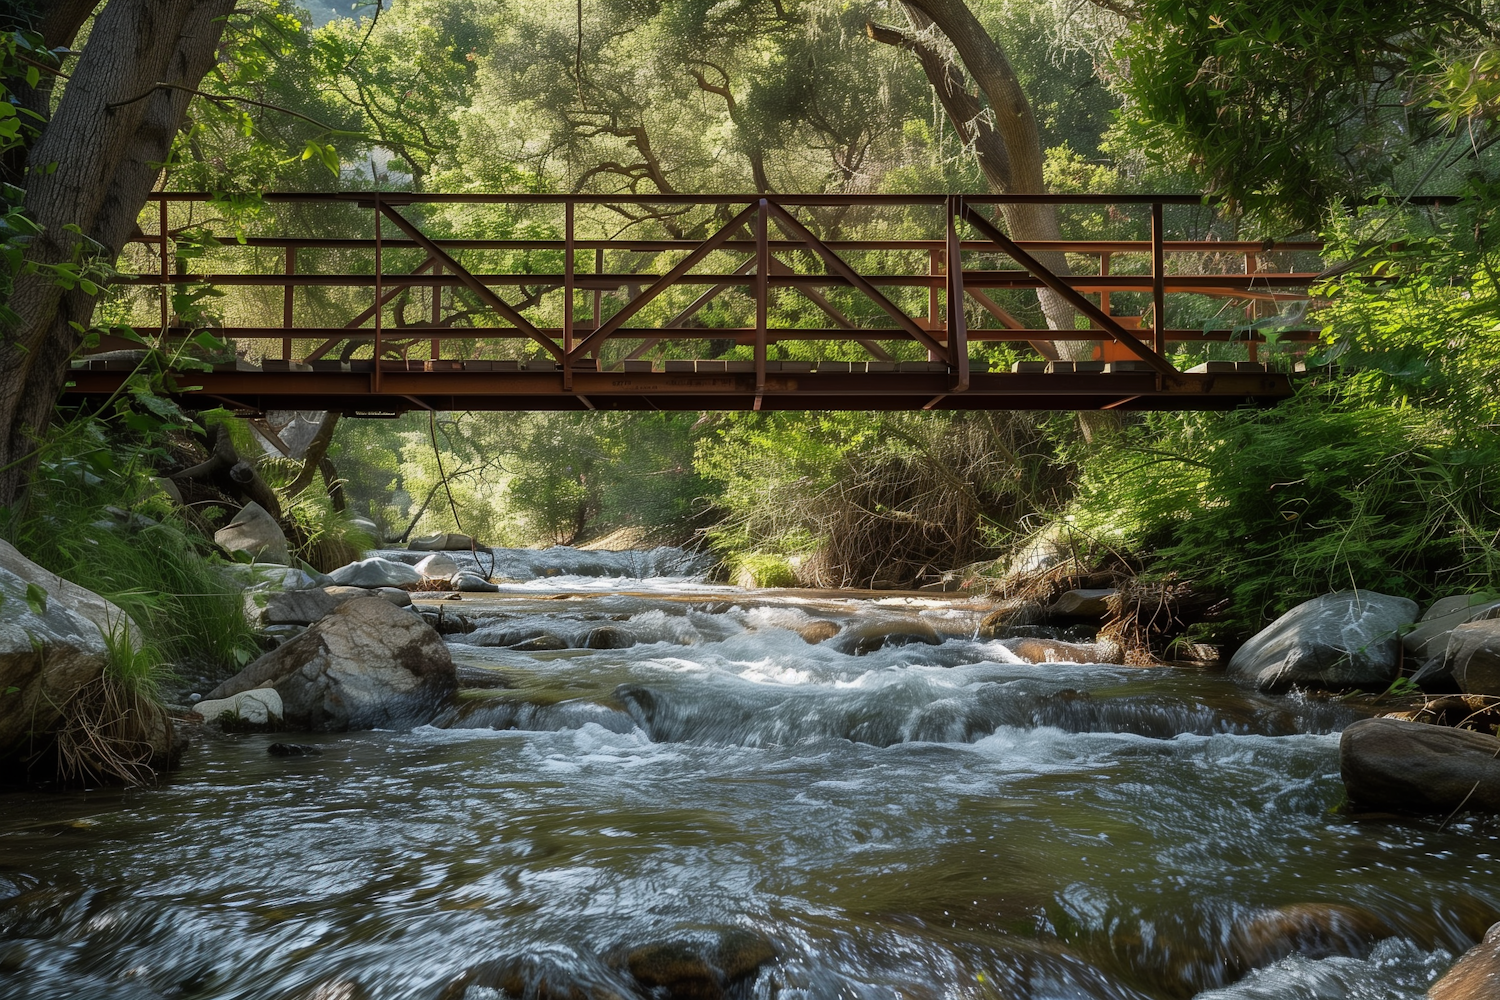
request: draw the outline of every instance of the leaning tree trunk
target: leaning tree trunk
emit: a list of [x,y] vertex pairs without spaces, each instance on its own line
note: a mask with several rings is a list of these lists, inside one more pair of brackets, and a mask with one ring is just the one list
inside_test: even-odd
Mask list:
[[[916,55],[956,131],[976,152],[978,163],[992,191],[999,194],[1045,192],[1040,135],[1028,100],[1006,56],[962,0],[906,0],[903,5],[910,23],[907,29],[871,24],[868,32],[874,40],[907,48]],[[1000,209],[1012,238],[1020,240],[1061,240],[1062,234],[1054,205],[1004,205]],[[1050,329],[1073,329],[1077,323],[1074,307],[1054,291],[1043,288],[1037,294]],[[1092,342],[1064,341],[1053,348],[1061,358],[1077,359],[1092,356]],[[984,116],[985,104],[969,91],[964,72],[945,51],[944,38],[952,45],[960,61],[973,77],[988,104],[992,117]],[[1071,273],[1064,254],[1052,251],[1033,254],[1042,264],[1060,276]]]
[[225,19],[234,9],[234,0],[110,0],[96,19],[87,44],[56,111],[27,155],[26,213],[42,230],[27,250],[27,261],[41,270],[18,277],[9,305],[17,317],[0,331],[0,506],[16,500],[36,465],[35,448],[65,382],[69,360],[82,341],[73,324],[89,325],[95,299],[79,290],[65,291],[48,277],[49,266],[90,260],[112,265],[132,232],[185,114],[191,94],[161,84],[193,89],[214,63]]

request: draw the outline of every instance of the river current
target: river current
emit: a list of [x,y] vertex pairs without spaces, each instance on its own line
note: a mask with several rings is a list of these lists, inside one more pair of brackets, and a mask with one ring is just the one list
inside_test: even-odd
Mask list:
[[[502,593],[439,603],[475,628],[449,640],[469,685],[435,723],[407,732],[229,736],[195,742],[177,771],[155,788],[9,794],[0,799],[0,997],[233,1000],[432,1000],[635,996],[623,955],[652,943],[754,937],[775,956],[728,987],[727,997],[1063,1000],[1413,1000],[1500,915],[1500,824],[1347,816],[1341,809],[1337,732],[1356,716],[1340,702],[1254,695],[1205,670],[1020,662],[1002,642],[976,639],[982,606],[941,597],[745,591],[701,582],[702,561],[674,550],[616,554],[550,550],[497,555]],[[508,649],[543,634],[578,647],[593,633],[625,648]],[[915,620],[938,642],[855,641]],[[839,635],[813,645],[799,635],[815,618],[838,625]],[[315,755],[274,757],[267,746],[290,738],[317,747]]]

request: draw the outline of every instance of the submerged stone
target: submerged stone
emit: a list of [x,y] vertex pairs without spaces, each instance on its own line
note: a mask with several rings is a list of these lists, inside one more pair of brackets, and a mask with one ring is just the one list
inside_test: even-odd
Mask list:
[[917,618],[900,619],[880,619],[863,622],[852,623],[840,633],[833,645],[842,652],[858,656],[875,652],[888,646],[902,646],[912,644],[939,645],[943,641],[931,624]]
[[754,975],[764,965],[775,959],[777,953],[773,945],[761,935],[747,930],[733,928],[706,934],[654,943],[633,949],[626,955],[624,964],[633,978],[653,996],[664,996],[673,1000],[721,1000],[729,987]]

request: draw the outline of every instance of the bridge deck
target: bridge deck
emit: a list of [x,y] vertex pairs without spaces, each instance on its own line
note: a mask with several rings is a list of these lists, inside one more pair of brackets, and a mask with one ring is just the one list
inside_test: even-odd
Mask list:
[[[373,415],[418,408],[450,410],[587,409],[1220,409],[1289,396],[1290,380],[1259,362],[1266,312],[1306,297],[1317,274],[1319,244],[1166,239],[1166,208],[1202,205],[1197,196],[691,196],[429,195],[355,193],[266,195],[273,214],[233,241],[205,239],[201,227],[216,206],[205,194],[157,194],[117,282],[136,335],[170,348],[190,343],[204,329],[234,341],[238,361],[176,376],[181,393],[241,410],[326,409]],[[1149,215],[1151,239],[1012,241],[987,217],[989,208],[1026,201]],[[1014,371],[992,372],[971,351],[972,343],[1028,343],[1046,358],[1068,340],[1101,343],[1096,364],[1021,362]],[[80,403],[116,392],[134,365],[124,355],[79,362],[67,398]],[[1169,296],[1220,302],[1226,321],[1198,329],[1164,329]],[[1083,318],[1075,329],[1053,330],[1017,317],[1035,309],[1037,289],[1046,289]],[[1223,360],[1180,373],[1167,357],[1172,344],[1213,345]],[[869,360],[777,360],[783,344],[810,342],[799,353]],[[1318,332],[1281,323],[1271,336],[1291,344],[1315,340]],[[622,228],[652,227],[665,238],[622,236]],[[115,336],[101,350],[138,346]],[[680,357],[709,350],[720,358]]]

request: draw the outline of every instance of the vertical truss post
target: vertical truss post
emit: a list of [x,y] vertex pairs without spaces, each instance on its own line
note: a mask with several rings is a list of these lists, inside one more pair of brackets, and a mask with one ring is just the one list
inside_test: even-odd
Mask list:
[[564,238],[565,247],[563,305],[563,382],[565,390],[571,390],[573,378],[574,322],[575,254],[575,203],[569,199],[565,204],[565,215]]
[[[926,325],[936,340],[940,329],[939,316],[939,304],[940,294],[938,285],[935,280],[929,283],[928,310]],[[940,273],[942,268],[941,259],[942,251],[932,249],[929,253],[929,274],[934,277]],[[942,360],[933,351],[929,350],[927,360],[931,362]]]
[[[431,297],[430,320],[434,330],[441,325],[442,291],[442,285],[435,280],[431,287]],[[441,341],[438,337],[434,336],[430,342],[431,359],[436,360],[440,359]],[[441,276],[442,272],[441,265],[436,265],[433,270],[434,278]]]
[[168,241],[168,204],[165,197],[159,197],[159,213],[158,217],[159,235],[161,290],[160,296],[162,336],[165,337],[171,318],[170,295],[170,259]]
[[[284,286],[283,307],[283,329],[289,331],[293,329],[294,323],[294,286],[290,281]],[[297,260],[297,252],[295,247],[289,246],[285,250],[285,274],[289,277],[296,274]],[[291,336],[284,336],[282,342],[282,359],[289,362],[292,357],[292,340]]]
[[[1258,255],[1253,251],[1246,252],[1245,275],[1257,273],[1258,269]],[[1247,300],[1246,315],[1252,324],[1258,317],[1259,311],[1258,302],[1254,298]],[[1252,362],[1258,361],[1258,344],[1254,339],[1247,341],[1247,359]]]
[[[602,321],[602,288],[596,287],[593,293],[592,328],[597,329]],[[595,275],[602,275],[604,267],[604,251],[601,246],[595,249],[594,270]]]
[[961,247],[957,227],[957,197],[950,197],[946,206],[947,339],[949,362],[956,375],[955,391],[966,391],[970,385],[970,369],[965,312],[965,301]]
[[1160,200],[1152,202],[1151,222],[1154,335],[1154,349],[1157,354],[1164,356],[1167,350],[1165,316],[1165,300],[1164,229],[1163,204]]
[[381,369],[383,321],[382,281],[383,263],[382,230],[382,211],[379,192],[375,192],[373,202],[374,238],[374,281],[375,285],[373,362],[371,380],[373,393],[379,393],[381,389]]
[[770,259],[768,238],[769,202],[763,198],[758,201],[755,228],[756,252],[755,283],[756,321],[754,355],[757,394],[755,408],[760,409],[760,395],[764,390],[766,382],[767,338]]
[[[1108,250],[1099,254],[1099,273],[1101,278],[1110,275],[1112,255]],[[1110,292],[1107,288],[1100,291],[1100,309],[1107,316],[1111,316],[1111,305]]]

